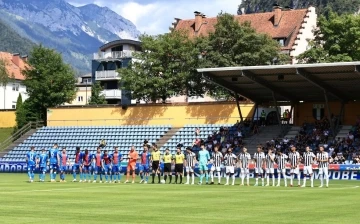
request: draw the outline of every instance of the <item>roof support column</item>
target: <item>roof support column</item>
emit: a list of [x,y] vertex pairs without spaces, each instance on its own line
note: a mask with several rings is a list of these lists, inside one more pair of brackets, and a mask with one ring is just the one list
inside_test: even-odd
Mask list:
[[235,95],[236,101],[239,114],[241,121],[242,122],[243,122],[243,118],[242,113],[240,106],[239,100],[240,98],[236,93]]
[[333,119],[331,117],[331,111],[329,105],[327,94],[327,93],[328,92],[324,91],[325,104],[327,109],[327,118],[329,121],[331,130],[331,134],[334,138],[335,136],[335,130],[333,122]]
[[254,122],[255,114],[259,112],[257,112],[258,110],[258,103],[255,102],[253,115],[252,116],[251,124],[255,123]]
[[[340,124],[343,124],[344,120],[343,122],[343,117],[345,108],[345,104],[343,101],[341,104],[341,108],[339,116],[336,122],[335,129],[336,130],[338,130]],[[334,136],[335,138],[335,135]]]
[[287,123],[289,126],[289,124],[293,124],[294,123],[293,116],[294,118],[293,114],[294,104],[292,101],[291,106],[291,108],[289,114],[289,119]]
[[281,128],[281,135],[283,135],[283,128],[281,120],[281,117],[277,103],[276,96],[275,98],[275,94],[276,93],[272,92],[273,99],[275,104],[277,116],[278,122],[278,124]]

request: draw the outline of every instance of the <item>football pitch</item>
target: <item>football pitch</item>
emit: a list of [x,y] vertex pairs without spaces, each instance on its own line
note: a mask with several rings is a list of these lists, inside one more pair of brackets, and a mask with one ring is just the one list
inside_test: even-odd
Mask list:
[[[335,223],[359,223],[360,187],[360,181],[330,180],[330,188],[266,187],[240,187],[238,178],[235,186],[213,185],[195,186],[167,184],[139,184],[71,183],[71,175],[67,175],[67,183],[34,182],[28,184],[26,174],[8,174],[0,173],[0,223],[64,223],[68,224],[75,223],[205,223]],[[319,181],[315,181],[315,186],[319,185]]]

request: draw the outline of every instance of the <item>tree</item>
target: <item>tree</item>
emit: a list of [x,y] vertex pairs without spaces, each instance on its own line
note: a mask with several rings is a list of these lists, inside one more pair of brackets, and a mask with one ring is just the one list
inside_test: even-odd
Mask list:
[[[289,57],[281,53],[279,44],[268,35],[257,33],[250,23],[246,22],[241,24],[233,17],[235,16],[225,13],[220,13],[217,18],[217,22],[215,26],[215,31],[207,37],[202,37],[197,40],[197,47],[203,56],[203,63],[201,67],[221,67],[246,66],[269,65],[275,58],[279,58],[279,63],[289,61]],[[238,96],[230,95],[228,91],[221,88],[215,87],[207,87],[211,96],[218,98],[222,98],[229,99],[229,95],[231,98]]]
[[21,94],[19,92],[19,94],[16,105],[16,130],[21,129],[25,124],[26,126],[27,121],[26,116],[26,111],[25,111],[23,103]]
[[300,63],[312,63],[333,62],[360,61],[360,15],[350,14],[340,16],[333,12],[329,12],[328,18],[321,16],[318,21],[318,28],[315,32],[315,39],[309,43],[310,48],[298,57]]
[[196,71],[199,53],[194,46],[194,42],[188,38],[186,33],[179,31],[173,31],[175,32],[155,36],[143,35],[140,39],[142,46],[143,52],[134,55],[138,60],[134,61],[126,68],[119,71],[123,85],[122,89],[126,90],[130,90],[133,98],[140,100],[156,102],[159,99],[165,102],[167,98],[177,95],[199,95],[203,94],[202,88],[195,84],[200,80],[192,75],[196,73]]
[[91,92],[91,96],[89,100],[89,104],[92,105],[96,105],[107,104],[107,102],[104,95],[101,92],[103,89],[100,84],[100,82],[96,82],[92,85]]
[[28,62],[29,65],[23,73],[26,79],[24,81],[29,97],[26,101],[29,101],[28,105],[31,105],[29,113],[36,116],[36,118],[46,121],[47,117],[47,108],[61,105],[65,103],[69,103],[74,99],[76,92],[76,80],[74,70],[69,65],[64,63],[60,54],[51,49],[46,48],[40,45],[33,48],[30,54]]
[[290,7],[296,9],[309,7],[311,5],[317,7],[317,13],[323,15],[327,15],[330,8],[335,12],[339,14],[343,14],[354,13],[358,12],[360,8],[360,0],[243,0],[241,4],[238,7],[238,14],[241,15],[241,9],[244,8],[247,12],[249,8],[253,12],[266,12],[272,11],[274,3],[282,7]]

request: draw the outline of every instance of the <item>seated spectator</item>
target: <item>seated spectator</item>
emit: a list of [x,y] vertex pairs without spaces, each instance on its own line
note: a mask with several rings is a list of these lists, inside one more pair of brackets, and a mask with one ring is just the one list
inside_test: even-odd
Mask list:
[[106,141],[103,139],[101,139],[100,142],[99,147],[103,148],[106,147]]

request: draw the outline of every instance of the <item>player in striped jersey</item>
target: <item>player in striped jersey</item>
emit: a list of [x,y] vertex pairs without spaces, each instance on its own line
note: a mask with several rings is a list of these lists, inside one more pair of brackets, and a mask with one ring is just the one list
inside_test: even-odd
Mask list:
[[323,180],[325,177],[326,183],[326,187],[328,188],[329,181],[328,168],[329,164],[328,159],[329,161],[328,153],[324,151],[324,147],[322,146],[319,147],[320,152],[318,153],[317,154],[317,158],[319,170],[319,173],[321,185],[319,186],[320,188],[323,187]]
[[305,151],[303,155],[304,163],[304,167],[303,172],[304,176],[303,185],[300,187],[306,187],[306,183],[307,177],[308,175],[310,177],[311,185],[312,188],[313,186],[313,171],[312,167],[314,160],[316,157],[312,151],[311,153],[310,147],[307,146],[306,149],[306,153]]
[[223,160],[223,156],[221,152],[218,151],[218,146],[215,146],[214,151],[214,153],[212,153],[212,158],[213,164],[211,168],[210,174],[211,180],[211,184],[214,184],[214,172],[218,173],[217,174],[218,180],[218,185],[222,184],[221,183],[221,165]]
[[192,179],[191,185],[194,185],[194,172],[196,160],[196,154],[192,152],[191,148],[189,147],[187,147],[186,150],[186,164],[187,182],[184,184],[188,185],[190,182],[190,174]]
[[274,166],[275,160],[275,155],[273,153],[272,149],[269,149],[265,159],[266,165],[266,174],[267,182],[266,186],[269,186],[269,179],[271,175],[272,181],[272,186],[275,186]]
[[296,151],[296,147],[292,146],[291,148],[291,152],[289,154],[289,160],[291,168],[290,171],[291,178],[290,179],[290,184],[291,188],[293,186],[293,182],[294,176],[296,173],[298,180],[298,185],[300,188],[301,182],[299,170],[300,158],[300,154]]
[[230,148],[227,150],[227,154],[224,157],[224,159],[226,167],[226,184],[224,185],[229,185],[229,178],[231,175],[232,179],[232,185],[236,184],[235,183],[235,178],[234,171],[235,165],[237,161],[237,157],[236,155],[232,153],[232,148]]
[[286,167],[286,163],[288,159],[288,156],[280,151],[279,150],[278,155],[276,158],[278,169],[277,168],[278,176],[278,180],[277,187],[280,187],[281,175],[283,176],[285,187],[287,187]]
[[263,169],[265,157],[264,151],[263,153],[261,147],[259,147],[258,146],[257,151],[254,155],[255,165],[255,170],[256,182],[254,186],[258,186],[258,181],[259,175],[261,176],[262,184],[262,186],[264,186]]
[[244,147],[243,150],[243,152],[239,154],[238,158],[240,162],[241,176],[241,186],[244,186],[244,181],[246,175],[247,182],[247,186],[249,186],[249,162],[251,159],[251,155],[247,152],[247,148]]

